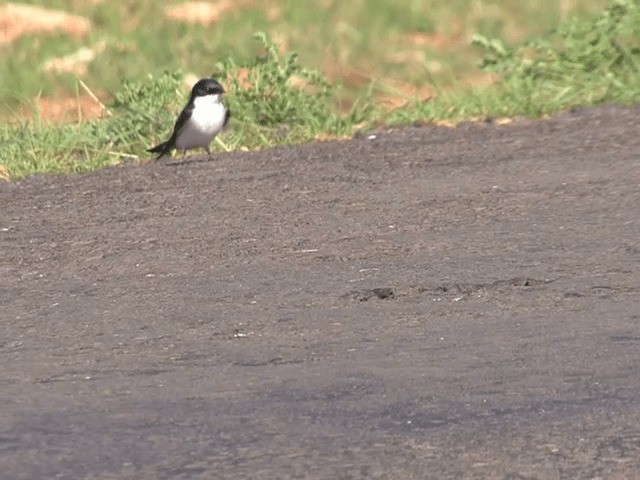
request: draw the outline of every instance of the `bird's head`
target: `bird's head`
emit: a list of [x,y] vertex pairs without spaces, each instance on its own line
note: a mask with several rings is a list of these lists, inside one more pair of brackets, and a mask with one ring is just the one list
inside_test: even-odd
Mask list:
[[191,94],[191,98],[211,95],[219,95],[225,93],[223,86],[216,80],[211,78],[207,78],[199,80],[193,87]]

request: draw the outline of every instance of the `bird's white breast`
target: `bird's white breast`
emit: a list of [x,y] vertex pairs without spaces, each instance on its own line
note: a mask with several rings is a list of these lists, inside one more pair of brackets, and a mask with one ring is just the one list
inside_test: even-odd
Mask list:
[[194,98],[194,108],[192,112],[191,117],[177,136],[175,144],[178,149],[190,149],[207,147],[213,139],[222,129],[224,125],[225,113],[225,108],[220,99],[220,95],[216,94]]

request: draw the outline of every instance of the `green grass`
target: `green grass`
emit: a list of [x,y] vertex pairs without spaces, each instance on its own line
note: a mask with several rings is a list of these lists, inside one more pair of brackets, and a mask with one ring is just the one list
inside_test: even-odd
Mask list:
[[[151,18],[149,10],[161,15],[159,3],[104,2],[91,13],[93,23],[102,27],[90,41],[106,41],[105,58],[92,63],[86,82],[93,88],[109,90],[115,84],[108,106],[110,117],[54,126],[38,119],[0,125],[0,173],[13,179],[40,172],[67,172],[92,170],[124,161],[149,158],[144,149],[169,135],[177,111],[183,106],[186,96],[182,78],[190,65],[201,65],[199,76],[211,74],[221,79],[229,93],[226,100],[233,112],[231,127],[214,144],[215,150],[253,149],[320,138],[349,136],[359,129],[367,129],[375,125],[518,115],[540,116],[575,106],[612,102],[630,103],[640,101],[640,84],[637,80],[640,61],[640,0],[614,0],[596,17],[572,16],[559,23],[554,30],[541,31],[532,7],[514,6],[496,8],[503,3],[456,0],[444,7],[422,8],[429,2],[407,1],[400,10],[396,2],[370,2],[376,8],[360,9],[362,18],[354,20],[356,12],[349,2],[325,1],[322,13],[314,6],[299,7],[297,2],[273,2],[282,6],[278,19],[267,21],[268,12],[257,10],[231,12],[216,28],[190,27],[165,21],[159,28],[163,38],[181,38],[174,46],[153,39],[151,29],[141,29],[142,18]],[[453,42],[461,58],[450,59],[430,53],[429,46],[421,46],[424,63],[414,47],[409,63],[396,63],[394,41],[409,33],[437,38],[446,28],[467,33],[470,41]],[[436,94],[427,101],[413,101],[391,113],[378,107],[378,97],[393,89],[396,82],[431,84]],[[42,95],[60,88],[84,96],[84,87],[72,76],[59,83],[42,83]],[[470,89],[461,78],[478,76],[483,70],[499,79],[488,88]],[[288,26],[273,36],[289,46],[283,50],[265,34],[254,35],[249,31],[262,25],[283,24]],[[349,76],[336,76],[327,64],[340,71],[367,71],[366,81],[349,87]],[[48,48],[58,54],[66,48],[76,48],[82,40],[56,39]],[[20,70],[16,57],[13,71],[22,72],[8,82],[24,79],[20,96],[28,99],[31,79]],[[244,35],[244,41],[226,47],[226,56],[218,46]],[[545,12],[550,25],[562,15],[557,9]],[[103,35],[117,28],[124,30],[112,41]],[[325,39],[320,53],[311,46],[311,40]],[[515,41],[524,31],[536,34],[527,40]],[[22,44],[28,55],[40,55],[34,49]],[[291,45],[299,46],[305,57],[296,55]],[[71,2],[40,2],[68,7]],[[3,86],[0,96],[18,87]],[[445,29],[438,27],[446,17],[451,19]],[[211,41],[203,42],[199,35],[211,34]],[[518,20],[517,13],[526,12],[531,15]],[[445,67],[430,70],[439,60]]]
[[640,101],[640,0],[613,0],[603,13],[590,21],[567,20],[546,35],[540,36],[513,47],[507,47],[498,39],[491,39],[478,35],[473,42],[484,50],[485,55],[479,66],[485,70],[499,74],[500,81],[490,89],[459,93],[452,96],[444,95],[429,103],[414,103],[393,113],[391,121],[397,123],[417,121],[522,115],[536,117],[552,114],[572,107],[612,103],[632,104]]
[[[149,73],[180,70],[204,77],[214,70],[216,63],[230,57],[241,63],[251,61],[261,50],[251,39],[254,32],[263,31],[288,51],[298,51],[305,66],[323,71],[332,81],[339,80],[347,86],[339,93],[342,100],[349,103],[375,78],[379,87],[409,84],[424,85],[425,80],[439,88],[449,88],[465,84],[466,79],[476,74],[475,63],[480,57],[470,42],[475,33],[498,38],[509,43],[540,34],[570,14],[582,18],[603,8],[607,0],[544,0],[511,2],[503,0],[452,0],[445,2],[430,0],[374,0],[360,1],[323,0],[312,2],[293,0],[251,1],[215,0],[236,5],[210,26],[184,24],[164,18],[163,7],[182,1],[128,0],[94,2],[74,0],[40,0],[27,3],[63,10],[87,18],[93,27],[87,38],[37,34],[25,36],[13,44],[1,47],[0,64],[3,80],[0,84],[0,111],[7,118],[13,108],[39,95],[74,94],[76,79],[71,73],[46,73],[40,68],[47,59],[70,54],[82,47],[104,46],[99,59],[89,64],[87,73],[81,78],[102,98],[109,98],[120,89],[123,78],[141,80]],[[416,44],[411,41],[411,34],[425,42]]]

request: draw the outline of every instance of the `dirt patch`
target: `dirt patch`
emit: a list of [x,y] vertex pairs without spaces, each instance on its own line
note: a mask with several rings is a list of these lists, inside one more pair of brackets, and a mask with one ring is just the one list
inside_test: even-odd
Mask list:
[[87,47],[83,47],[75,52],[65,56],[48,59],[43,65],[44,71],[48,73],[72,73],[78,76],[86,75],[88,71],[88,65],[95,60],[98,55],[103,52],[106,46],[106,42],[102,41],[91,48]]
[[34,106],[23,106],[20,110],[20,117],[23,119],[33,119],[37,117],[42,121],[54,123],[71,123],[84,120],[102,117],[105,113],[103,107],[97,103],[94,99],[87,95],[81,95],[77,97],[72,97],[59,95],[54,97],[43,97],[34,99]]
[[462,27],[460,22],[454,22],[450,27],[450,33],[435,32],[431,33],[423,32],[410,32],[403,35],[404,42],[419,48],[428,48],[439,51],[452,51],[458,49],[460,46],[469,44],[469,39],[465,37]]
[[8,44],[25,35],[41,33],[51,33],[61,31],[71,36],[80,37],[86,36],[90,30],[90,22],[85,18],[57,10],[48,9],[44,7],[7,3],[0,7],[0,45]]
[[204,2],[188,2],[173,6],[165,6],[164,11],[166,18],[194,24],[202,24],[207,26],[216,22],[226,13],[235,7],[234,2],[229,0],[222,0],[214,3]]
[[263,10],[268,20],[273,21],[277,20],[281,15],[281,7],[273,2],[267,2],[266,6],[263,2],[257,2],[250,0],[220,0],[216,2],[187,2],[173,6],[166,6],[164,9],[164,14],[167,19],[193,24],[201,24],[207,26],[211,25],[219,21],[228,12],[243,8],[259,8]]

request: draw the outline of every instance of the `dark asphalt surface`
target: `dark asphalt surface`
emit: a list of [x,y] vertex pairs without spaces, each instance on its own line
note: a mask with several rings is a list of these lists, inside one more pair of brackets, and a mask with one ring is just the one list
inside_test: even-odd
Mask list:
[[326,142],[260,152],[124,166],[90,174],[35,177],[0,187],[0,479],[367,479],[640,479],[640,108],[605,107],[569,113],[548,121],[517,121],[509,126],[463,125],[456,128],[405,127],[343,142]]

